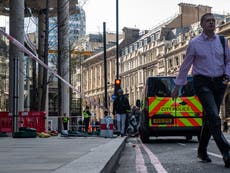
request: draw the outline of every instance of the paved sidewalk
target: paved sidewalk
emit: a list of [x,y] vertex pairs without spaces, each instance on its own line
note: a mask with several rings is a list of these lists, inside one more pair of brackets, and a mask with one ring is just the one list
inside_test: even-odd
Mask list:
[[116,138],[90,137],[64,137],[56,136],[58,137],[42,138],[22,138],[0,137],[0,173],[69,173],[96,173],[103,172],[108,173],[113,172],[115,166],[119,158],[120,153],[125,145],[125,138],[118,137]]

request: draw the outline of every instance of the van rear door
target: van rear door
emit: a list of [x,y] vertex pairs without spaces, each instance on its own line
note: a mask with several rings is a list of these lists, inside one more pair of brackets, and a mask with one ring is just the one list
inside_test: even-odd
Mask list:
[[175,125],[174,117],[172,113],[172,105],[173,103],[171,99],[171,90],[172,82],[170,78],[162,77],[154,77],[156,78],[151,78],[151,83],[150,80],[148,84],[149,90],[148,96],[148,101],[149,107],[148,105],[149,111],[149,126],[152,127],[174,127]]
[[201,127],[202,125],[202,106],[197,96],[195,96],[195,92],[193,88],[193,82],[191,77],[188,78],[188,83],[179,90],[179,96],[178,98],[174,100],[174,107],[175,111],[174,115],[175,119],[175,127]]

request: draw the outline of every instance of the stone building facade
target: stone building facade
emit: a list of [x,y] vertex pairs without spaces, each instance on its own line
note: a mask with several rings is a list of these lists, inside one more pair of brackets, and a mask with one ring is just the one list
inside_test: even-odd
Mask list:
[[[104,84],[105,79],[104,72],[104,52],[102,51],[90,57],[85,59],[82,63],[82,92],[87,97],[83,99],[82,105],[83,109],[86,105],[90,105],[90,110],[95,114],[97,118],[102,118],[103,116],[103,109],[100,108],[103,107],[105,99],[104,98],[104,90],[105,82]],[[107,57],[106,62],[107,60],[107,87],[108,99],[107,97],[108,104],[108,108],[111,112],[112,106],[111,97],[114,92],[114,85],[116,70],[116,46],[111,46],[113,47],[108,48],[106,53]],[[139,31],[138,29],[128,28],[124,28],[123,31],[123,35],[121,41],[118,48],[122,48],[133,42],[139,38]]]
[[[146,78],[150,76],[175,76],[178,72],[179,68],[183,61],[189,41],[194,37],[202,32],[202,29],[199,24],[199,19],[204,13],[211,12],[211,7],[206,6],[186,4],[182,3],[183,4],[179,4],[181,14],[177,15],[180,17],[175,17],[174,19],[170,20],[162,25],[157,27],[150,31],[140,39],[126,47],[122,50],[122,54],[120,60],[121,71],[120,73],[123,85],[124,90],[129,96],[130,103],[134,105],[136,100],[141,98],[145,84]],[[223,35],[227,38],[230,44],[230,23],[224,15],[214,14],[217,21],[216,33]],[[221,114],[222,118],[227,121],[230,121],[230,89],[227,88],[223,104],[222,103]],[[196,18],[193,16],[200,16]]]
[[[185,55],[186,49],[190,39],[199,34],[202,30],[199,25],[200,17],[204,14],[211,11],[211,7],[206,6],[181,3],[179,6],[179,14],[166,22],[138,36],[131,42],[129,42],[122,46],[119,46],[120,57],[119,58],[119,74],[124,92],[129,95],[129,100],[131,105],[134,105],[137,99],[141,99],[146,79],[149,76],[167,76],[176,75]],[[83,62],[83,73],[84,79],[83,83],[84,93],[88,98],[92,99],[89,103],[85,102],[87,104],[95,103],[103,106],[103,94],[104,88],[103,79],[104,81],[103,72],[103,52],[101,52]],[[108,108],[112,111],[112,105],[111,96],[113,92],[113,85],[115,77],[115,47],[107,50],[108,84],[108,98],[110,101]],[[217,33],[225,35],[229,41],[230,23],[226,22],[223,15],[215,14],[217,21]],[[224,119],[226,110],[230,113],[230,107],[227,103],[230,101],[230,97],[227,93],[230,92],[229,88],[226,93],[225,99],[222,110]],[[99,117],[103,115],[100,109],[92,105],[91,110],[95,112]]]

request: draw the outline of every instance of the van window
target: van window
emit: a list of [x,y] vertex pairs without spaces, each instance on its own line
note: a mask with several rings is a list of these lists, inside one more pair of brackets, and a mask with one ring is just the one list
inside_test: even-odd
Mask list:
[[149,78],[148,85],[148,96],[151,97],[157,96],[160,97],[170,97],[171,95],[171,83],[170,79],[164,78]]
[[189,97],[190,96],[194,96],[195,94],[195,92],[193,87],[193,83],[190,79],[190,81],[188,81],[188,83],[182,87],[181,92],[181,96],[185,96]]

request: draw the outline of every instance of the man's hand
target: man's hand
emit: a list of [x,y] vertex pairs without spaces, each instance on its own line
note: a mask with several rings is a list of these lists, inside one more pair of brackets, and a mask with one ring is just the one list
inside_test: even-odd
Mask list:
[[171,94],[172,98],[175,99],[178,97],[179,89],[179,85],[175,85],[175,86]]

